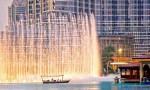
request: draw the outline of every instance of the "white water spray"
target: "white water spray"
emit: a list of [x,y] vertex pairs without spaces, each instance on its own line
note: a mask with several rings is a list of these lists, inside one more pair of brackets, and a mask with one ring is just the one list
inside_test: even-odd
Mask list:
[[48,16],[48,22],[42,22],[42,20],[39,20],[39,23],[34,23],[36,22],[32,21],[31,26],[27,25],[27,21],[22,20],[13,28],[12,32],[6,31],[2,32],[0,36],[0,59],[1,63],[0,74],[0,80],[3,82],[8,81],[5,83],[10,82],[19,82],[17,83],[25,82],[23,83],[30,82],[34,82],[39,81],[41,80],[36,78],[40,76],[41,75],[47,75],[45,76],[54,75],[64,75],[69,78],[75,78],[72,76],[78,76],[82,77],[89,76],[99,76],[101,68],[99,55],[100,55],[98,46],[98,42],[96,34],[95,20],[94,15],[78,15],[78,17],[77,18],[71,14],[63,15],[52,13],[51,12]]

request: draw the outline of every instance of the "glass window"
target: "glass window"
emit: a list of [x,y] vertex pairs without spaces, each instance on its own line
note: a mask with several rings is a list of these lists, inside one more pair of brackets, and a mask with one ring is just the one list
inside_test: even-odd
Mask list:
[[126,75],[130,75],[130,70],[128,68],[126,71]]

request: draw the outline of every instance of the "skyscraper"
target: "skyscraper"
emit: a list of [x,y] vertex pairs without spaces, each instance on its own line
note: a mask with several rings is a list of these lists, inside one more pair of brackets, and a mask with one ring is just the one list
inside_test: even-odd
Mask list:
[[39,19],[41,14],[45,12],[47,12],[51,10],[53,10],[53,0],[27,0],[27,16],[29,23],[31,19],[37,22],[38,24],[39,20],[37,19]]
[[[96,18],[97,30],[98,35],[102,36],[103,35],[127,35],[134,36],[135,44],[134,43],[135,51],[135,56],[138,55],[145,53],[150,49],[150,44],[149,46],[150,41],[149,37],[150,33],[149,32],[150,12],[149,13],[150,5],[150,1],[148,0],[21,0],[23,1],[27,1],[27,16],[29,23],[31,19],[37,22],[38,24],[40,15],[42,15],[50,11],[68,12],[75,13],[80,13],[84,12],[89,13],[94,13]],[[9,12],[12,13],[11,7],[10,6]],[[9,21],[10,23],[13,18],[10,18]],[[8,17],[12,17],[12,14],[8,14],[11,15]],[[19,0],[18,1],[16,0],[18,2]]]
[[19,21],[21,17],[20,18],[21,14],[24,15],[25,15],[26,11],[26,0],[13,0],[12,4],[8,7],[8,23],[10,27],[13,23],[15,23]]
[[98,34],[101,35],[129,35],[134,36],[135,43],[134,44],[135,55],[133,56],[137,56],[148,52],[149,49],[150,51],[150,10],[149,12],[150,6],[150,0],[96,0],[96,10],[97,26]]
[[38,20],[40,16],[41,13],[41,15],[50,11],[68,12],[75,13],[79,13],[83,12],[90,13],[95,13],[95,0],[28,0],[27,11],[27,16],[29,20],[33,19],[34,20],[37,22],[40,20]]
[[70,11],[74,13],[79,13],[83,12],[84,14],[84,12],[89,13],[95,13],[95,0],[55,0],[55,4],[54,9],[57,10],[61,10]]

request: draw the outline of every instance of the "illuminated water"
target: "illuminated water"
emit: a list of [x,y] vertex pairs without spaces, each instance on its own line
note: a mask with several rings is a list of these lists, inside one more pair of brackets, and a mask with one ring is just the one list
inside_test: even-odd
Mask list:
[[97,78],[92,77],[84,78],[80,78],[72,79],[69,83],[61,84],[44,84],[40,83],[24,84],[0,84],[0,90],[150,90],[150,85],[146,84],[136,83],[114,83],[113,78],[117,75],[110,75],[105,77],[105,76]]
[[64,15],[63,15],[51,13],[48,16],[48,23],[44,23],[40,18],[38,23],[36,25],[35,21],[30,20],[31,24],[30,26],[29,26],[27,21],[22,20],[15,26],[14,26],[12,30],[8,31],[1,32],[0,43],[0,78],[0,82],[3,83],[22,83],[41,82],[41,78],[40,75],[65,75],[64,79],[65,78],[69,79],[73,77],[82,77],[91,76],[96,77],[94,76],[99,76],[101,68],[99,55],[100,55],[96,33],[95,20],[94,15],[91,14],[89,17],[85,14],[86,15],[79,15],[78,18],[70,14]]
[[116,84],[112,82],[99,82],[95,84],[94,83],[84,84],[10,84],[0,85],[0,90],[150,90],[150,85],[144,85],[136,83],[124,84]]

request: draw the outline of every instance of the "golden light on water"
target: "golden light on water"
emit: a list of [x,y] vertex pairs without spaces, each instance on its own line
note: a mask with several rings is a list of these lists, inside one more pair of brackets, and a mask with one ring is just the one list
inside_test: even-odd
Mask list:
[[90,15],[88,19],[88,15],[80,15],[77,19],[76,17],[69,14],[68,16],[61,16],[57,17],[55,14],[51,13],[48,17],[48,23],[45,24],[41,22],[37,24],[33,22],[31,26],[27,26],[27,22],[26,21],[22,21],[17,24],[17,26],[14,26],[12,31],[7,31],[1,32],[0,43],[0,67],[1,65],[0,72],[0,78],[1,82],[12,83],[19,83],[36,82],[41,82],[40,75],[47,75],[45,76],[54,75],[62,75],[67,76],[71,78],[73,76],[99,76],[101,68],[100,63],[98,43],[96,36],[96,32],[95,21],[94,15]]

